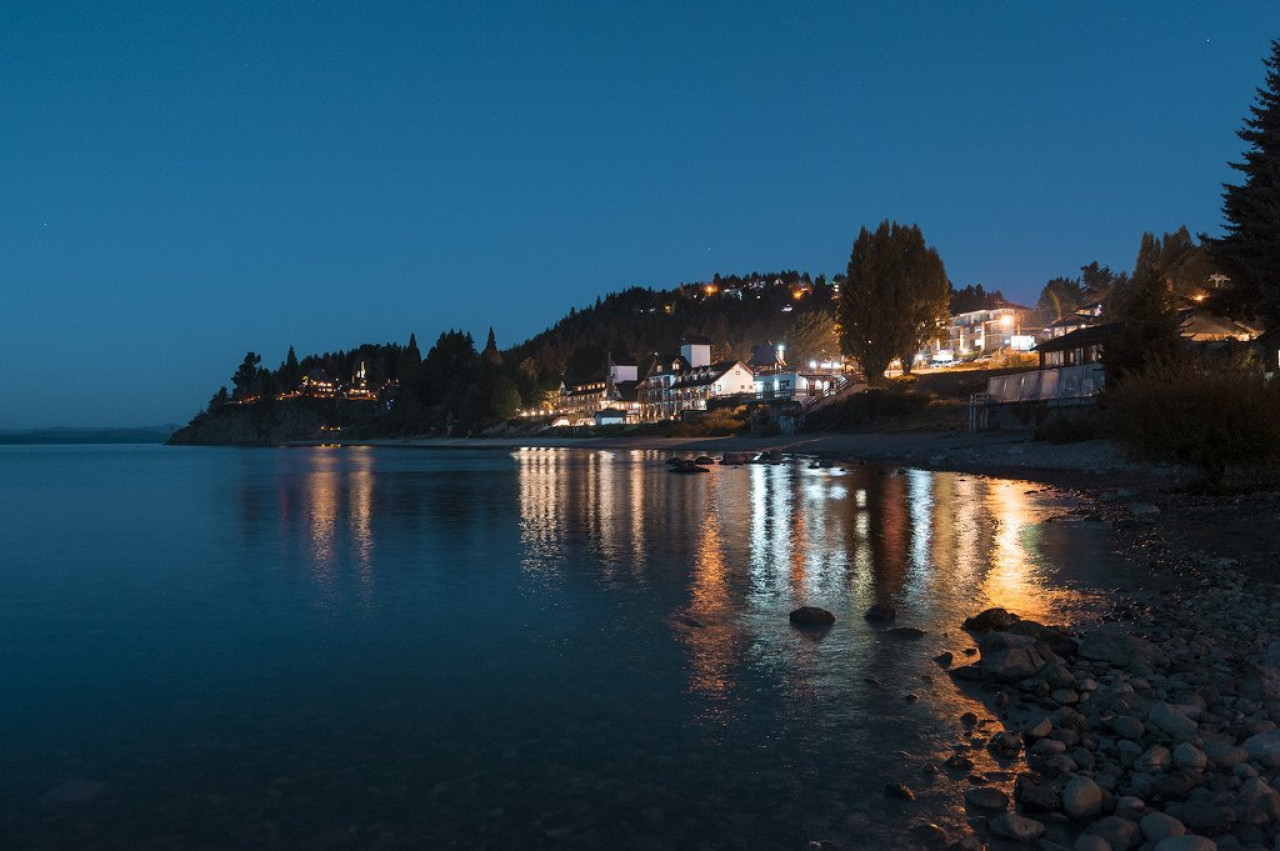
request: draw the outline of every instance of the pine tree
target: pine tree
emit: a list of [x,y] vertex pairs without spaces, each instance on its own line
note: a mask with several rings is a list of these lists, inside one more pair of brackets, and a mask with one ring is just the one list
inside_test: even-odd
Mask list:
[[1159,238],[1144,232],[1132,277],[1116,284],[1107,297],[1104,313],[1109,320],[1121,323],[1120,332],[1105,343],[1102,358],[1109,384],[1119,383],[1125,376],[1155,362],[1176,357],[1180,350],[1176,313],[1176,303],[1172,274],[1189,250],[1195,250],[1185,228]]
[[293,346],[290,345],[282,372],[282,382],[286,391],[291,391],[296,390],[301,380],[301,369]]
[[1237,135],[1250,146],[1241,162],[1230,165],[1246,177],[1241,185],[1224,185],[1223,207],[1225,235],[1221,239],[1206,240],[1207,246],[1232,281],[1232,289],[1223,304],[1239,313],[1262,315],[1274,323],[1280,322],[1280,43],[1279,39],[1272,42],[1270,57],[1264,60],[1266,71],[1264,87],[1257,90],[1257,101]]
[[942,261],[935,250],[927,246],[919,227],[884,221],[874,233],[862,228],[853,246],[837,310],[842,349],[861,363],[869,381],[881,380],[890,362],[896,357],[903,358],[904,369],[908,369],[915,351],[932,337],[947,318],[950,287]]
[[500,366],[502,361],[501,356],[497,347],[495,334],[492,326],[489,327],[487,342],[481,354],[484,361],[489,364],[495,366]]

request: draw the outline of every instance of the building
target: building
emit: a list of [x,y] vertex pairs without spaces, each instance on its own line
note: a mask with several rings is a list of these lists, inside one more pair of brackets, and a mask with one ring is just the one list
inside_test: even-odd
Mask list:
[[604,380],[571,386],[561,385],[555,413],[573,425],[584,425],[594,423],[596,413],[611,408],[622,410],[632,422],[639,418],[639,405],[637,397],[637,380],[638,366],[631,364],[614,364],[610,355]]
[[641,418],[648,421],[677,418],[687,411],[704,411],[711,399],[738,395],[749,397],[754,391],[754,373],[739,360],[710,363],[711,343],[710,338],[694,336],[683,339],[679,355],[665,359],[637,387],[637,397]]
[[943,363],[971,360],[1005,349],[1029,352],[1035,345],[1035,337],[1027,332],[1033,318],[1033,310],[1018,305],[1007,304],[1003,306],[958,314],[951,317],[946,330],[946,337],[935,340],[917,359]]

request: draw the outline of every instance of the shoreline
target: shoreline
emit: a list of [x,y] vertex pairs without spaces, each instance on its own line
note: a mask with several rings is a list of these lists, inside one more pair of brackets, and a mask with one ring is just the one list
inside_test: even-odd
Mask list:
[[772,452],[814,457],[847,463],[866,463],[1030,481],[1068,489],[1094,492],[1113,487],[1149,489],[1179,483],[1183,471],[1170,467],[1150,467],[1129,462],[1115,444],[1102,439],[1059,445],[1035,440],[1032,430],[968,432],[948,431],[902,432],[822,433],[771,436],[687,437],[502,437],[416,438],[288,442],[284,446],[357,446],[446,450],[512,450],[522,448],[666,451],[676,453]]

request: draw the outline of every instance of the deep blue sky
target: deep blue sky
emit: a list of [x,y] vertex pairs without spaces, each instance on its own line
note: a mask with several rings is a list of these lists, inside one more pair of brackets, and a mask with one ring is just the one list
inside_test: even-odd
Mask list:
[[446,327],[464,327],[481,339],[490,323],[505,347],[604,293],[632,285],[662,287],[723,273],[782,268],[842,272],[857,228],[891,218],[919,223],[958,286],[977,282],[1030,302],[1046,280],[1093,260],[1128,269],[1143,230],[1218,231],[1221,184],[1243,149],[1235,134],[1263,76],[1262,59],[1280,30],[1280,3],[1187,3],[600,3],[21,3],[0,4],[0,345],[6,368],[0,427],[185,422],[253,348],[274,367],[292,342],[300,353],[418,337],[424,348]]

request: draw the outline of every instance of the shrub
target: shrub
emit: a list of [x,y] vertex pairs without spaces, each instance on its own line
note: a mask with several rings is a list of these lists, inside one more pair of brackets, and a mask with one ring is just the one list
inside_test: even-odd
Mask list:
[[693,422],[677,422],[672,431],[673,436],[684,437],[722,436],[735,435],[745,431],[748,425],[744,409],[733,411],[724,408],[711,411]]
[[836,431],[863,427],[877,422],[916,414],[928,407],[930,399],[917,393],[898,390],[873,388],[837,401],[806,416],[804,431]]
[[1259,371],[1237,360],[1202,354],[1162,360],[1130,374],[1104,393],[1102,415],[1105,430],[1139,460],[1195,465],[1211,487],[1221,485],[1228,466],[1259,466],[1280,461],[1280,382],[1265,383]]

